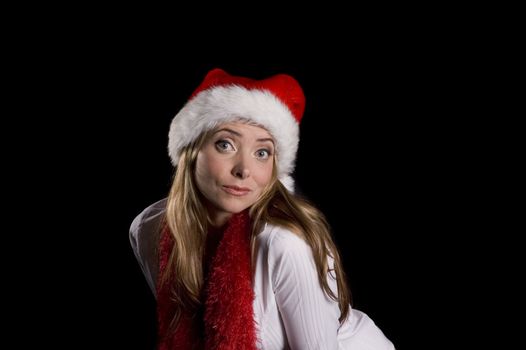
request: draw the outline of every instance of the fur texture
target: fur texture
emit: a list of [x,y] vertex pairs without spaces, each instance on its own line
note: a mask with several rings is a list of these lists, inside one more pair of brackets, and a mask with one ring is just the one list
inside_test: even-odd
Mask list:
[[256,349],[256,330],[253,309],[254,294],[251,279],[251,268],[249,236],[250,220],[246,211],[233,217],[219,245],[213,261],[205,296],[206,300],[205,307],[205,329],[206,349],[227,350],[243,350]]
[[[174,333],[170,328],[170,321],[173,316],[174,308],[171,298],[169,284],[161,285],[159,276],[158,291],[159,350],[188,349],[227,350],[256,350],[256,327],[253,310],[254,295],[251,278],[251,266],[249,236],[250,230],[250,219],[247,211],[232,216],[214,255],[211,259],[209,273],[205,280],[204,295],[204,337],[201,328],[203,324],[200,312],[192,313],[188,312],[184,313]],[[165,229],[161,238],[159,254],[160,268],[160,277],[165,270],[173,243],[170,232]]]
[[274,138],[276,142],[276,150],[278,162],[278,175],[280,180],[294,171],[295,159],[299,141],[299,126],[298,122],[287,106],[268,90],[260,89],[249,89],[236,85],[218,86],[202,91],[192,98],[174,118],[170,126],[168,151],[173,165],[177,166],[180,152],[182,148],[190,143],[204,131],[212,129],[221,123],[231,121],[237,118],[246,118],[265,127]]

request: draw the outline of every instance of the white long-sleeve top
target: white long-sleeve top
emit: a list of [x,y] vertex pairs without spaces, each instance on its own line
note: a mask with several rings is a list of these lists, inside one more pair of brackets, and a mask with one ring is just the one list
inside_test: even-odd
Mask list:
[[[327,296],[320,286],[314,261],[310,247],[300,237],[286,229],[268,224],[257,237],[257,252],[253,285],[255,296],[253,306],[255,319],[257,326],[258,348],[264,350],[278,350],[289,349],[308,350],[313,349],[322,350],[393,350],[394,346],[366,314],[356,309],[351,309],[350,315],[340,327],[338,319],[340,315],[338,303]],[[158,270],[157,253],[160,223],[165,210],[166,200],[162,200],[150,206],[135,218],[130,229],[130,238],[133,249],[152,291],[156,296],[155,288]],[[337,293],[337,284],[330,272],[327,277],[332,290]]]

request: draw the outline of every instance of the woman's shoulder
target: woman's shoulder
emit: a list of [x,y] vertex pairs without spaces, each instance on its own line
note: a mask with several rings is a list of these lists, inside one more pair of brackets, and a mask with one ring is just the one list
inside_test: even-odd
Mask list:
[[286,254],[302,255],[306,254],[310,254],[310,248],[303,238],[298,234],[284,227],[267,223],[262,231],[257,237],[257,241],[259,248],[269,255],[276,257],[280,257]]
[[166,208],[167,201],[167,197],[162,199],[150,205],[141,211],[141,213],[136,217],[134,221],[139,220],[139,221],[144,220],[150,219],[153,216],[155,216],[164,212]]
[[138,233],[141,229],[144,224],[150,222],[155,221],[160,219],[165,212],[167,199],[165,198],[150,205],[141,211],[135,218],[132,223],[130,228],[130,232]]
[[166,205],[166,198],[148,206],[137,215],[130,226],[129,235],[130,242],[134,253],[139,263],[149,285],[154,295],[156,295],[156,285],[158,269],[158,256],[157,252],[158,240],[160,236],[160,228],[163,221]]
[[142,240],[141,238],[144,236],[151,236],[151,234],[159,229],[163,217],[165,212],[167,199],[165,198],[150,205],[141,211],[135,218],[132,222],[129,232],[132,245],[135,250],[139,244]]

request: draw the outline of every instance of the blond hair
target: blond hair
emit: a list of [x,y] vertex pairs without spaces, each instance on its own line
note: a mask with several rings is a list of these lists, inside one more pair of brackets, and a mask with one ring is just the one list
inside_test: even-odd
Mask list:
[[[161,278],[162,283],[169,281],[172,274],[177,277],[173,280],[172,291],[172,299],[176,306],[176,313],[172,322],[176,324],[183,310],[193,310],[200,305],[204,279],[203,264],[204,248],[210,221],[194,176],[197,156],[204,143],[211,134],[211,130],[203,133],[190,145],[182,149],[177,168],[168,198],[165,219],[173,237],[174,243],[167,267]],[[265,222],[286,228],[303,238],[312,250],[318,277],[321,287],[330,298],[338,302],[341,314],[339,321],[343,322],[349,314],[350,295],[338,250],[331,236],[329,225],[323,214],[305,199],[288,191],[277,178],[276,157],[274,163],[272,179],[256,203],[249,210],[253,223],[251,239],[252,252],[254,256],[255,239]],[[334,259],[334,268],[333,273],[336,277],[338,292],[337,296],[331,289],[326,279],[329,272],[328,255]]]

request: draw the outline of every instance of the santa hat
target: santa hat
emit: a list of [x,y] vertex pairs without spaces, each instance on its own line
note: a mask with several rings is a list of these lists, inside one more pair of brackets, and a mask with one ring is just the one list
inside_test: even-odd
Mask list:
[[181,150],[192,142],[203,132],[214,128],[220,124],[241,118],[252,121],[264,127],[274,137],[276,148],[278,177],[286,187],[292,188],[292,180],[290,176],[294,169],[296,156],[299,140],[299,124],[305,108],[305,99],[302,89],[299,84],[293,77],[283,74],[278,74],[262,80],[256,80],[244,77],[233,76],[220,69],[212,69],[206,76],[203,81],[191,95],[190,99],[174,118],[170,126],[168,150],[173,165],[177,166]]

